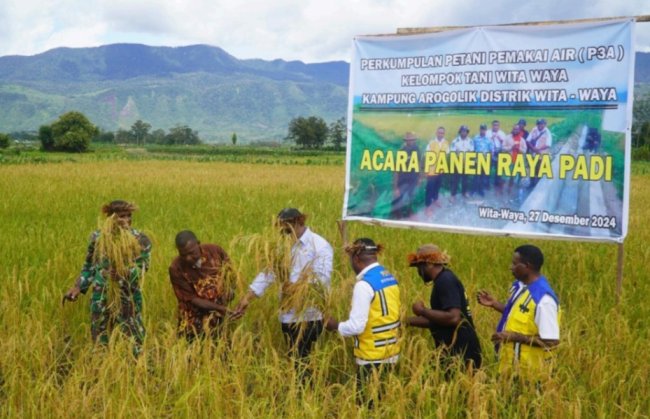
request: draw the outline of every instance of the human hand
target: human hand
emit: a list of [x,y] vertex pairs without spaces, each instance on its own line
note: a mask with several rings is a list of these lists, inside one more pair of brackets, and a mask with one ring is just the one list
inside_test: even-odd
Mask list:
[[422,312],[427,309],[422,301],[416,301],[412,306],[413,313],[419,316],[422,315]]
[[332,317],[330,317],[326,320],[325,325],[326,330],[331,331],[333,331],[338,330],[338,326],[339,322],[334,318]]
[[244,316],[245,312],[245,309],[241,309],[237,308],[235,310],[231,311],[228,312],[227,315],[229,319],[235,321],[240,319]]
[[249,299],[245,296],[246,297],[242,298],[234,310],[229,310],[229,314],[228,315],[231,320],[237,320],[243,317],[250,303]]
[[71,288],[64,294],[63,298],[62,303],[65,303],[65,301],[69,301],[73,302],[77,300],[78,296],[80,293],[80,288],[77,286],[75,286]]
[[498,301],[488,292],[484,290],[480,290],[477,294],[477,299],[478,303],[484,306],[489,307],[494,307],[494,304]]

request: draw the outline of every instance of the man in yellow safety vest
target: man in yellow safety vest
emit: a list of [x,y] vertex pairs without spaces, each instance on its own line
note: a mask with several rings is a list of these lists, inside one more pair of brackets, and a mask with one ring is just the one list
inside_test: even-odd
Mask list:
[[377,256],[383,247],[369,238],[360,238],[346,248],[353,269],[357,276],[357,281],[354,288],[349,319],[339,323],[335,318],[329,317],[325,328],[330,331],[338,331],[342,337],[354,337],[354,354],[356,359],[358,388],[362,389],[373,375],[379,375],[397,362],[400,352],[399,333],[401,324],[400,319],[401,303],[398,283],[391,273],[378,263]]
[[544,259],[540,249],[532,245],[524,245],[515,249],[510,268],[515,279],[511,289],[508,301],[504,304],[498,301],[486,291],[479,291],[478,302],[482,305],[490,307],[502,313],[502,317],[492,338],[499,355],[499,371],[504,374],[515,375],[529,379],[539,379],[551,371],[550,363],[553,357],[553,349],[559,344],[560,334],[559,330],[560,314],[559,300],[547,280],[540,272]]

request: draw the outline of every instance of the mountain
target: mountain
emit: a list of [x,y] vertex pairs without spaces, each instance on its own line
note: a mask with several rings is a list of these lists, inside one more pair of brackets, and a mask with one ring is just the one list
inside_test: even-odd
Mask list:
[[[240,60],[218,47],[199,45],[180,47],[154,47],[137,44],[113,44],[92,48],[58,48],[33,56],[3,56],[0,61],[0,132],[37,130],[40,125],[53,122],[61,114],[70,110],[78,110],[84,113],[96,124],[106,130],[129,128],[134,121],[142,119],[156,128],[167,129],[177,124],[187,125],[198,131],[202,139],[227,142],[234,131],[242,142],[257,140],[278,140],[285,137],[289,121],[296,116],[318,115],[330,122],[346,114],[349,64],[343,61],[309,64],[297,61],[249,59]],[[635,79],[636,83],[650,83],[650,53],[636,53]]]
[[241,141],[279,139],[285,136],[289,121],[296,116],[318,115],[331,122],[346,114],[349,64],[343,61],[312,64],[290,61],[239,60],[218,47],[199,45],[183,47],[155,47],[133,44],[115,44],[92,48],[58,48],[33,56],[0,56],[0,132],[34,130],[44,123],[50,123],[67,110],[78,110],[86,114],[94,123],[107,130],[130,127],[135,120],[142,119],[156,128],[167,129],[177,124],[189,125],[205,139],[227,141],[235,131]]

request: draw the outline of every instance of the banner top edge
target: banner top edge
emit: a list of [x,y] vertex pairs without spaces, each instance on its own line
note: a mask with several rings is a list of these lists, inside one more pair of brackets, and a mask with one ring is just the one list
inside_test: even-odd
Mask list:
[[431,34],[457,30],[480,28],[499,28],[529,26],[563,25],[587,23],[607,23],[619,21],[634,21],[639,23],[650,22],[650,15],[640,15],[636,16],[626,16],[580,19],[568,20],[546,21],[517,22],[509,23],[500,23],[488,25],[464,26],[415,27],[397,28],[395,33],[370,34],[358,35],[354,36],[354,39],[361,38],[374,38]]

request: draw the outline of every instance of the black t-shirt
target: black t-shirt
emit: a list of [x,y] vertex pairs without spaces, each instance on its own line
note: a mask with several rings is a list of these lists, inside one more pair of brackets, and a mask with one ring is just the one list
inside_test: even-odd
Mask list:
[[476,367],[480,367],[481,359],[481,349],[475,329],[464,287],[460,281],[452,271],[444,268],[434,281],[430,301],[431,309],[445,311],[452,308],[461,309],[462,317],[461,323],[457,326],[442,326],[431,323],[430,330],[437,346],[445,345],[451,354],[464,354],[465,360],[473,360]]

